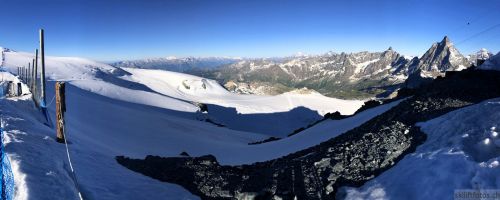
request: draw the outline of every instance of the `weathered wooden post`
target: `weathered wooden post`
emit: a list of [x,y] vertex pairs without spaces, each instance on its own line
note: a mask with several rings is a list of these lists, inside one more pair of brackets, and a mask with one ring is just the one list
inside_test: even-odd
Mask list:
[[63,82],[56,82],[55,88],[56,92],[56,129],[57,133],[56,138],[57,136],[57,142],[64,143],[65,139],[65,127],[64,114],[66,110],[65,99],[65,83]]
[[14,81],[10,81],[8,82],[9,86],[9,94],[8,92],[9,96],[15,96],[15,91],[16,93],[15,88],[13,82]]
[[46,106],[45,87],[45,67],[44,48],[44,30],[42,29],[41,28],[39,32],[40,34],[40,52],[41,70],[41,78],[40,76],[41,82],[41,92],[40,90],[41,95],[40,99],[42,107],[44,107]]
[[17,84],[17,96],[21,96],[22,94],[22,84],[23,83],[19,82]]

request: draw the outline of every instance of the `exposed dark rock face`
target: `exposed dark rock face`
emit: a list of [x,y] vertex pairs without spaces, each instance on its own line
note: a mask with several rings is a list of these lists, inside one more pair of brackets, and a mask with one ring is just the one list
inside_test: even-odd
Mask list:
[[334,199],[337,189],[342,186],[359,186],[391,167],[409,153],[414,151],[418,145],[425,141],[426,135],[419,130],[415,123],[432,119],[451,111],[483,100],[500,96],[500,71],[467,70],[462,72],[448,73],[446,77],[437,79],[422,88],[412,91],[414,95],[387,112],[378,116],[358,127],[334,138],[310,148],[273,160],[246,165],[236,166],[221,166],[214,156],[165,158],[153,156],[147,156],[144,160],[121,157],[117,157],[118,162],[128,168],[159,180],[178,184],[204,199],[271,199],[277,197],[285,199]]
[[253,145],[265,143],[274,141],[279,140],[282,138],[272,137],[270,137],[266,139],[261,141],[253,142],[249,143],[249,145]]
[[368,109],[376,107],[383,104],[384,102],[377,100],[370,100],[365,102],[364,102],[363,106],[358,109],[354,114],[354,115]]

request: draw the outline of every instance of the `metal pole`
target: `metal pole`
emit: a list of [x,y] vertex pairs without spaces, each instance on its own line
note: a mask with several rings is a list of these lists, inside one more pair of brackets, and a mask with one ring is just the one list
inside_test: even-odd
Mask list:
[[38,80],[38,76],[37,78],[38,74],[37,75],[38,71],[38,49],[36,49],[35,54],[35,67],[34,72],[35,70],[34,77],[34,83],[35,81],[34,85],[35,97],[34,95],[35,99],[35,102],[37,106],[39,106],[39,102],[40,104],[38,97],[37,99],[38,95],[38,86],[37,88]]
[[26,83],[29,89],[31,80],[30,78],[31,68],[31,63],[29,62],[28,64],[27,73],[26,75],[27,79]]
[[31,80],[30,85],[32,93],[33,97],[34,95],[34,86],[36,79],[34,79],[35,73],[36,75],[35,68],[35,59],[32,59],[32,70],[30,74]]
[[46,96],[45,89],[45,70],[44,45],[44,30],[42,29],[39,30],[40,40],[40,47],[41,73],[41,103],[42,107],[45,107],[46,105],[46,99],[45,94]]

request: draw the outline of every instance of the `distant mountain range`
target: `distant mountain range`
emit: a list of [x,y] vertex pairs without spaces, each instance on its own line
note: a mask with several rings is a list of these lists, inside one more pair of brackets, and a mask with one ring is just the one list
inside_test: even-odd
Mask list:
[[121,61],[112,63],[113,66],[120,67],[129,67],[147,69],[161,69],[171,71],[179,72],[183,72],[188,71],[194,69],[211,69],[219,67],[237,62],[241,60],[241,58],[223,57],[208,57],[204,58],[188,57],[183,58],[169,57],[164,58],[153,58],[136,60],[126,61]]
[[390,48],[382,52],[335,53],[331,52],[313,56],[303,55],[279,58],[259,58],[255,59],[235,58],[164,58],[129,61],[124,61],[112,64],[115,66],[160,69],[187,73],[217,80],[223,84],[228,90],[239,93],[254,94],[278,94],[300,88],[306,88],[314,90],[328,96],[352,99],[353,98],[365,98],[377,96],[387,96],[402,86],[415,87],[429,79],[444,75],[444,71],[454,71],[466,69],[473,64],[478,57],[488,57],[492,54],[483,49],[477,54],[464,57],[455,47],[448,37],[444,37],[442,41],[433,44],[423,56],[410,58],[402,55]]

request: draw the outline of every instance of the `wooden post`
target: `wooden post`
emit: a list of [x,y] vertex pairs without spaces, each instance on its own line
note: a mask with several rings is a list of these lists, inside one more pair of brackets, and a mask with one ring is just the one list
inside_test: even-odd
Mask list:
[[42,29],[41,28],[39,32],[40,36],[40,52],[41,70],[41,78],[40,76],[41,82],[41,89],[40,94],[41,92],[41,96],[40,98],[42,107],[46,107],[46,99],[45,94],[46,96],[45,89],[45,70],[44,45],[44,30]]
[[19,81],[17,84],[17,96],[21,96],[22,94],[22,85]]
[[8,92],[9,96],[15,96],[15,88],[13,82],[14,81],[10,81],[8,82],[9,86],[9,94]]
[[56,127],[57,134],[56,136],[57,142],[64,143],[65,139],[64,140],[65,134],[65,127],[64,114],[66,110],[65,99],[65,83],[63,82],[56,82],[55,88],[56,92]]

